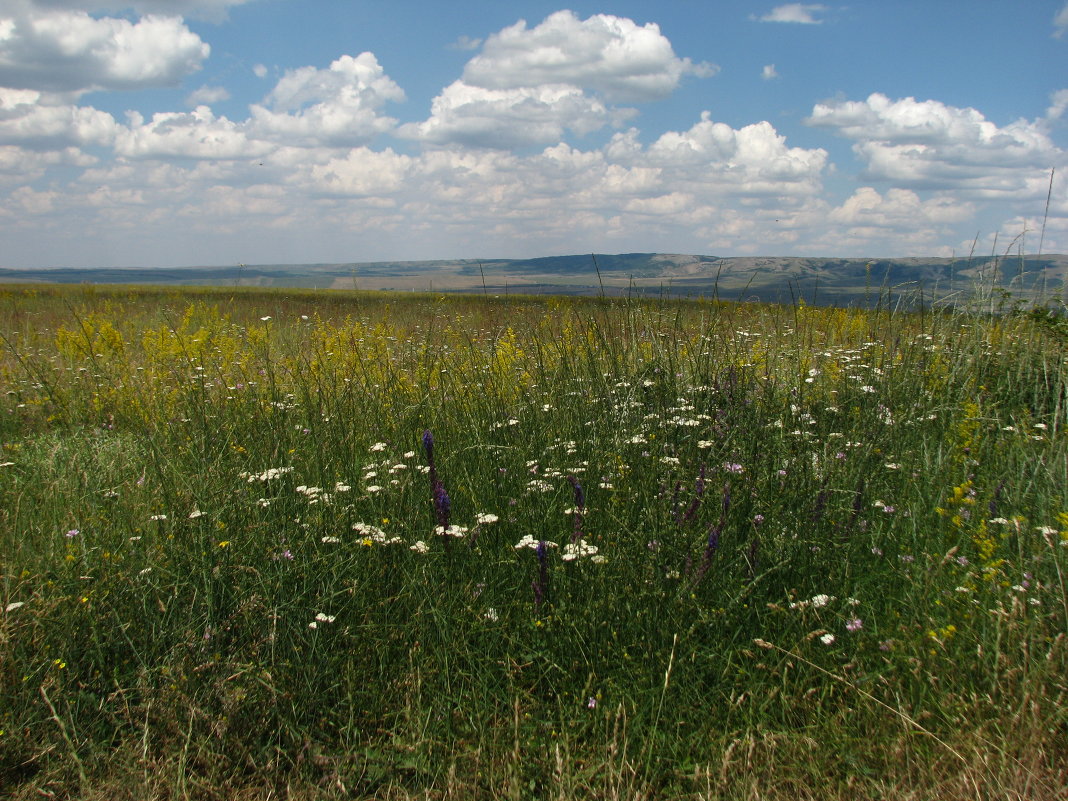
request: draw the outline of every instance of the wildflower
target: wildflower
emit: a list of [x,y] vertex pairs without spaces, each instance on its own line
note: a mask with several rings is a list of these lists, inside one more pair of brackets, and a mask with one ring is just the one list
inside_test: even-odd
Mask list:
[[738,474],[743,473],[744,469],[742,465],[737,463],[725,463],[722,468],[727,472]]
[[821,642],[825,645],[830,645],[834,643],[836,639],[835,635],[830,633],[826,633],[819,638]]
[[460,538],[466,535],[468,531],[468,527],[460,526],[455,524],[451,524],[447,526],[438,525],[434,528],[433,533],[440,536]]
[[370,447],[370,451],[375,452],[380,452],[386,450],[388,444],[384,442],[376,442]]
[[863,621],[859,618],[854,618],[846,622],[846,630],[852,633],[860,630],[863,626]]
[[153,521],[162,521],[167,519],[167,514],[158,514],[152,515],[149,519]]
[[325,614],[320,612],[315,615],[315,620],[319,622],[331,623],[335,621],[335,616]]
[[497,522],[499,518],[496,514],[488,513],[476,513],[475,519],[477,524],[491,524]]
[[565,561],[572,561],[587,556],[592,556],[598,552],[597,546],[590,545],[583,540],[580,539],[574,542],[565,544],[562,559]]
[[194,509],[189,513],[188,518],[191,519],[196,519],[203,516],[205,514],[197,508],[195,506]]
[[484,614],[484,617],[492,622],[496,622],[499,618],[499,612],[494,608],[488,608]]
[[[529,534],[523,536],[521,539],[513,548],[519,550],[526,548],[537,550],[539,546],[539,541]],[[555,543],[549,542],[545,542],[545,547],[557,547]]]
[[413,545],[408,548],[417,553],[421,554],[425,554],[429,552],[429,547],[426,542],[420,540]]
[[596,708],[597,704],[597,700],[595,696],[590,696],[587,700],[586,704],[587,708],[592,709]]
[[333,536],[328,535],[321,538],[321,543],[332,544],[341,542],[339,537]]
[[264,316],[259,319],[264,322],[271,321],[272,317],[268,315],[269,316]]
[[65,536],[68,538],[73,538],[79,535],[80,530],[76,529],[71,529],[66,532]]

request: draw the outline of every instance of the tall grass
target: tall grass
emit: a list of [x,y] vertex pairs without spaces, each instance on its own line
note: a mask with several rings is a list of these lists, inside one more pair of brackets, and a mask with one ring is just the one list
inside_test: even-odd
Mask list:
[[230,798],[240,794],[356,797],[1023,798],[1058,798],[1066,770],[1065,642],[1068,539],[1064,336],[1042,315],[913,314],[699,302],[372,295],[368,293],[9,288],[3,292],[0,433],[0,788],[16,797]]

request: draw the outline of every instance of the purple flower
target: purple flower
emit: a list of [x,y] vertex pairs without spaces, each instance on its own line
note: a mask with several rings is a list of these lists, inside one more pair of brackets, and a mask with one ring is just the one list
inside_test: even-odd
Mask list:
[[568,481],[573,487],[575,503],[573,526],[573,530],[570,542],[575,543],[583,538],[583,517],[585,506],[585,497],[583,489],[577,479],[574,475],[568,475]]
[[863,621],[859,618],[854,618],[846,622],[846,627],[847,631],[851,632],[855,632],[859,630],[863,627]]
[[71,529],[67,531],[65,536],[68,538],[74,538],[80,534],[80,530],[76,529]]

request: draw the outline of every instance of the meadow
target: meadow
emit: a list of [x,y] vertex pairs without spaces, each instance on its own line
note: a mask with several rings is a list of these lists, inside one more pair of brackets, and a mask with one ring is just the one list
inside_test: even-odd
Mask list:
[[0,797],[100,799],[373,798],[406,799],[1055,799],[1068,797],[1068,594],[1068,323],[1047,311],[859,310],[697,301],[278,290],[7,286],[0,300]]

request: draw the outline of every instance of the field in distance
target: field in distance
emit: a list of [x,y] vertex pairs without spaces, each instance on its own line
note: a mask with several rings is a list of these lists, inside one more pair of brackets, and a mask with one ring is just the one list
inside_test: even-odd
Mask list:
[[174,268],[0,269],[0,282],[27,282],[255,286],[409,291],[482,292],[497,294],[622,295],[696,297],[787,303],[802,300],[811,305],[873,306],[878,303],[919,297],[954,302],[973,299],[976,291],[1003,290],[1020,299],[1059,297],[1068,285],[1068,255],[980,257],[964,259],[933,258],[851,259],[800,257],[727,257],[674,254],[633,253],[559,256],[528,259],[479,259],[321,264],[271,264]]

